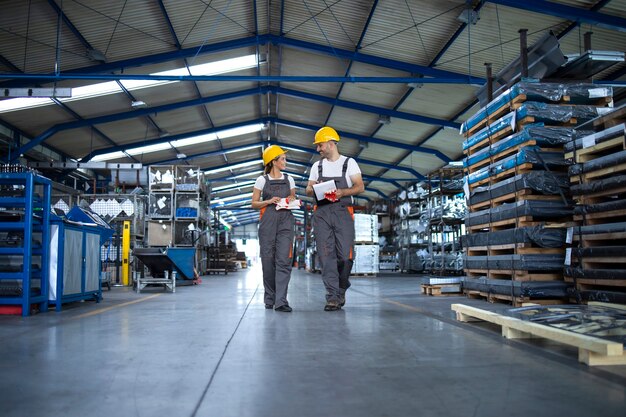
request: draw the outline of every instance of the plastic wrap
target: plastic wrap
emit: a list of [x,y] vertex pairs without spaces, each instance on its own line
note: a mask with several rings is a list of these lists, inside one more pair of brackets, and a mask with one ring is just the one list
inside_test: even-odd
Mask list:
[[466,225],[471,226],[484,224],[506,220],[524,216],[531,216],[536,220],[545,220],[565,217],[572,215],[572,206],[559,201],[525,200],[512,203],[507,203],[497,207],[469,213],[466,218]]
[[540,102],[556,102],[562,100],[565,95],[571,103],[588,103],[599,98],[612,97],[613,92],[611,87],[600,87],[596,85],[588,83],[565,84],[555,83],[519,82],[504,92],[480,109],[461,126],[461,134],[463,134],[477,125],[489,116],[508,103],[519,101],[515,99],[521,95],[525,95],[525,100]]
[[526,102],[516,110],[517,116],[517,120],[521,120],[527,117],[533,117],[534,121],[538,121],[546,123],[566,123],[575,118],[578,123],[593,119],[599,115],[597,107],[593,106],[579,105],[556,105],[529,101]]
[[530,163],[542,169],[550,169],[561,166],[566,166],[567,164],[561,152],[543,152],[536,146],[526,146],[521,148],[516,154],[495,163],[470,174],[468,178],[469,185],[475,183],[515,167],[526,163]]
[[506,270],[539,271],[562,271],[565,259],[565,254],[516,254],[512,255],[477,256],[466,256],[464,259],[464,269],[471,269]]
[[557,173],[549,171],[532,171],[527,173],[517,175],[511,178],[504,180],[493,185],[477,187],[472,191],[470,199],[470,205],[486,201],[524,189],[530,189],[545,195],[557,195],[561,193],[566,193],[569,188],[569,177],[563,173]]
[[610,223],[594,225],[581,226],[577,226],[573,227],[573,231],[574,235],[590,235],[612,233],[622,233],[626,232],[626,222],[618,222],[616,223]]
[[[626,304],[626,293],[622,292],[609,291],[599,290],[589,290],[585,291],[579,291],[581,298],[585,301],[594,301],[610,303],[621,304]],[[571,287],[569,291],[571,297],[575,297],[575,290]]]
[[575,258],[583,259],[591,257],[598,258],[613,258],[622,257],[626,256],[626,246],[594,246],[592,247],[576,247],[572,248],[572,258],[577,257]]
[[613,89],[609,86],[600,86],[588,83],[569,83],[567,84],[563,84],[563,95],[567,97],[569,102],[574,103],[591,103],[602,98],[613,98]]
[[527,126],[521,131],[497,142],[471,155],[464,159],[464,165],[467,167],[475,164],[483,160],[496,155],[506,150],[527,142],[534,140],[539,147],[553,146],[560,146],[572,141],[575,134],[573,128],[563,127],[545,127],[542,123],[538,123]]
[[516,112],[511,112],[482,129],[463,142],[463,150],[467,149],[473,146],[503,130],[509,128],[514,131],[516,122]]
[[574,266],[566,266],[564,272],[564,276],[580,279],[607,280],[622,280],[626,275],[626,270],[620,269],[583,269],[582,267]]
[[531,243],[539,247],[546,248],[559,248],[564,246],[566,241],[566,228],[546,228],[539,226],[532,226],[485,233],[473,233],[462,237],[463,247],[469,248],[524,243]]
[[569,175],[572,176],[595,171],[606,168],[618,165],[622,163],[626,162],[626,149],[615,153],[600,157],[588,162],[580,164],[571,165],[569,168]]
[[626,209],[626,198],[621,200],[613,200],[601,203],[585,205],[579,205],[575,206],[574,210],[574,214],[580,215],[587,214],[597,213],[601,213],[609,211],[620,210]]
[[545,298],[563,298],[567,296],[570,284],[560,281],[515,281],[494,279],[482,278],[473,278],[465,277],[463,281],[463,288],[488,293],[506,295],[512,295],[516,297],[525,297],[538,299]]
[[573,195],[586,195],[621,188],[623,188],[626,183],[626,175],[618,175],[602,179],[599,179],[589,182],[573,185],[572,184],[570,188]]
[[575,140],[568,142],[565,146],[565,152],[571,152],[575,149],[585,149],[596,145],[597,144],[610,140],[616,137],[624,136],[626,127],[625,124],[621,124],[596,133],[589,131],[577,131]]

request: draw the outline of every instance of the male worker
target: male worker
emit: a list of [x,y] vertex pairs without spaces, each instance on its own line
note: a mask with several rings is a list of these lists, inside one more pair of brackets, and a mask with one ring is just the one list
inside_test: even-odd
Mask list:
[[[338,133],[331,127],[325,126],[318,130],[315,136],[314,144],[321,156],[321,160],[313,164],[306,190],[307,195],[315,197],[317,204],[313,217],[313,225],[318,255],[320,260],[323,280],[326,290],[326,300],[325,311],[337,311],[345,304],[345,292],[350,287],[349,277],[353,262],[353,248],[355,236],[352,197],[364,191],[364,186],[359,167],[355,160],[339,154],[337,143],[340,139]],[[329,193],[328,198],[318,198],[312,185],[334,180],[336,191]]]

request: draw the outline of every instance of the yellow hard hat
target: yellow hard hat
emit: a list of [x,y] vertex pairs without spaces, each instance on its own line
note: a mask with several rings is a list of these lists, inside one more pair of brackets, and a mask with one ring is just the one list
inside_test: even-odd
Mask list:
[[272,145],[268,147],[263,151],[263,160],[264,166],[267,165],[276,158],[281,155],[286,153],[287,151],[282,149],[280,146],[276,145]]
[[315,139],[313,144],[317,144],[326,142],[331,141],[339,141],[340,139],[338,134],[336,130],[328,126],[324,126],[317,131],[315,135]]

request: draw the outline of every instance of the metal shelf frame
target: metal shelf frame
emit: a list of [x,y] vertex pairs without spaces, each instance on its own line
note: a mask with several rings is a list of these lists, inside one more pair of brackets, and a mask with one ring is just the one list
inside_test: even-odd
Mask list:
[[[23,215],[23,220],[18,222],[0,222],[0,232],[22,230],[23,234],[22,244],[21,248],[0,248],[0,257],[9,256],[22,256],[22,272],[0,272],[0,281],[11,280],[17,280],[21,282],[21,296],[0,297],[0,305],[21,305],[21,314],[25,317],[30,315],[31,307],[38,304],[40,311],[48,311],[49,281],[50,221],[51,189],[51,180],[31,172],[20,173],[0,173],[0,188],[11,187],[24,193],[19,197],[0,197],[0,207],[8,211],[15,211]],[[36,246],[33,242],[33,235],[41,233],[41,244]],[[33,264],[33,257],[40,257],[40,265],[37,269]],[[33,295],[34,285],[39,281],[39,293]],[[38,196],[36,188],[41,188],[42,192]]]

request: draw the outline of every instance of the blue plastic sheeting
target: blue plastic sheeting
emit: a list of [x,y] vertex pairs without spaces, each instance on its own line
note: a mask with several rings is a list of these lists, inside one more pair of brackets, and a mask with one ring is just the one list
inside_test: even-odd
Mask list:
[[562,152],[542,152],[538,146],[527,146],[521,148],[516,154],[495,163],[479,170],[473,173],[468,176],[468,183],[472,184],[525,163],[530,163],[541,166],[543,169],[558,166],[562,166],[567,165]]
[[599,87],[593,84],[582,83],[568,84],[552,83],[520,82],[504,92],[478,111],[478,112],[461,125],[460,133],[463,134],[475,126],[479,124],[490,115],[507,104],[514,101],[519,95],[525,95],[526,100],[538,102],[555,102],[567,97],[570,102],[583,104],[588,103],[599,98],[612,97],[613,92],[611,87]]
[[512,135],[464,159],[464,166],[468,167],[488,158],[496,155],[506,150],[529,141],[535,140],[538,146],[549,146],[562,145],[572,140],[574,133],[574,129],[567,127],[544,127],[544,123],[535,123],[524,127],[522,131]]
[[515,131],[516,116],[516,112],[511,112],[479,131],[463,142],[463,150],[467,149],[486,139],[507,128],[511,128],[511,130]]

